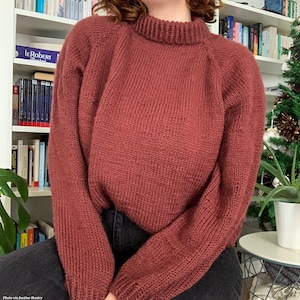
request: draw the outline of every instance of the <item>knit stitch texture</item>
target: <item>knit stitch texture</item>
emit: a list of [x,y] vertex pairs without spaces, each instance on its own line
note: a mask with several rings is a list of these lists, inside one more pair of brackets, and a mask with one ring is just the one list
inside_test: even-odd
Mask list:
[[[245,213],[254,189],[261,154],[265,112],[265,95],[260,72],[251,52],[243,46],[210,33],[205,23],[199,17],[188,23],[162,21],[149,16],[142,16],[134,23],[113,23],[110,17],[92,16],[77,23],[68,35],[58,61],[54,88],[49,145],[49,167],[53,204],[54,222],[59,255],[66,274],[66,283],[71,299],[104,299],[109,290],[120,300],[164,300],[171,299],[196,283],[206,272],[225,247],[234,244],[240,232]],[[153,235],[139,251],[127,261],[114,279],[114,261],[108,240],[100,220],[101,211],[113,204],[130,218]]]

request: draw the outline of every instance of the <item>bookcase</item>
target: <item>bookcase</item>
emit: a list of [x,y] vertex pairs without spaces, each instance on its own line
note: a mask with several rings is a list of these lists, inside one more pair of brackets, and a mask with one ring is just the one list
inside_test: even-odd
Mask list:
[[[30,76],[33,72],[38,71],[53,72],[56,67],[52,64],[14,58],[15,54],[16,36],[21,33],[22,34],[34,35],[57,38],[64,38],[76,21],[59,17],[52,16],[14,8],[14,1],[0,1],[0,17],[1,57],[0,80],[0,118],[1,122],[0,133],[0,167],[7,168],[11,168],[11,147],[13,139],[20,137],[32,138],[41,136],[49,133],[49,128],[22,126],[12,126],[12,87],[17,77],[24,76]],[[237,21],[243,22],[245,24],[260,22],[267,26],[276,26],[281,34],[289,35],[290,25],[293,19],[277,14],[262,10],[230,0],[223,0],[224,7],[217,15],[217,22],[209,26],[213,33],[218,33],[218,19],[228,15],[233,15]],[[255,57],[259,65],[262,73],[264,82],[266,86],[273,86],[282,81],[281,75],[282,71],[281,69],[283,62],[278,60],[260,56]],[[29,193],[30,198],[35,199],[31,203],[44,201],[45,198],[51,199],[51,193],[50,188],[30,188]],[[273,92],[266,92],[266,101],[270,110],[277,95]],[[4,204],[8,212],[11,213],[11,203],[9,199],[5,199]],[[34,204],[29,208],[31,209],[36,205]],[[40,210],[44,209],[42,204]]]
[[[56,64],[15,58],[15,47],[19,34],[24,39],[28,35],[64,39],[66,35],[76,22],[75,20],[58,17],[15,8],[14,1],[1,1],[0,6],[0,13],[1,27],[0,31],[1,45],[0,92],[0,118],[1,122],[0,133],[0,166],[3,168],[11,168],[11,147],[13,140],[20,139],[30,139],[39,138],[49,134],[50,129],[46,127],[22,126],[12,126],[12,86],[20,76],[29,78],[35,71],[50,72],[54,72]],[[44,219],[50,219],[51,213],[46,212],[51,208],[50,200],[51,194],[50,187],[44,188],[29,188],[29,195],[30,199],[26,205],[35,220],[36,210],[40,211]],[[13,215],[13,208],[10,199],[4,199],[4,205],[7,211]]]

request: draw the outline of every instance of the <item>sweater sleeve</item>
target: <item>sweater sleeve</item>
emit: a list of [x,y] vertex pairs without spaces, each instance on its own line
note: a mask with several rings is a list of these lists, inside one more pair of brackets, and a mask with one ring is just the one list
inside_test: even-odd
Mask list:
[[114,261],[108,240],[100,219],[101,204],[98,210],[93,206],[88,189],[88,171],[86,162],[81,148],[78,130],[78,105],[80,94],[81,83],[92,46],[87,33],[89,29],[85,27],[85,22],[79,22],[70,32],[65,42],[58,61],[55,78],[51,118],[51,128],[49,140],[49,173],[51,182],[52,200],[55,232],[58,251],[65,273],[66,285],[71,299],[104,299],[108,292],[108,287],[112,280],[114,271]]
[[259,69],[251,53],[246,48],[238,57],[228,57],[228,62],[221,68],[222,76],[219,77],[225,109],[225,115],[224,132],[218,158],[205,190],[196,205],[188,209],[167,227],[152,236],[138,252],[126,262],[111,285],[110,290],[119,300],[128,299],[170,299],[184,291],[200,280],[223,250],[227,247],[234,244],[240,232],[247,208],[253,192],[260,160],[264,127],[265,111],[265,101],[264,90]]

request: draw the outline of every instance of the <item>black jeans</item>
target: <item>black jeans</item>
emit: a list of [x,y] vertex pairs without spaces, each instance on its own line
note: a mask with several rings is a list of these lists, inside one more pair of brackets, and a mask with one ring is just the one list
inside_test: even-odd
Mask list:
[[[43,300],[64,300],[69,298],[64,286],[64,273],[57,252],[55,239],[50,239],[19,250],[15,251],[0,258],[0,300],[6,297],[27,296],[43,297]],[[231,248],[226,248],[217,259],[203,278],[188,290],[177,296],[172,300],[239,300],[242,286],[242,278],[241,271],[235,251]],[[150,235],[128,219],[124,213],[117,211],[114,207],[104,211],[102,215],[102,220],[110,242],[116,263],[116,273],[124,262],[136,252],[149,237]],[[128,300],[144,300],[142,299],[125,299]],[[156,299],[159,300],[170,300],[168,299]]]

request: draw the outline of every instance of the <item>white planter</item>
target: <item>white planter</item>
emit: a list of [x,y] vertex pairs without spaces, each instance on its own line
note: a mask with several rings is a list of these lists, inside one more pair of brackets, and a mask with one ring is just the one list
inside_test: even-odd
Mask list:
[[283,247],[293,249],[300,249],[300,203],[276,202],[274,202],[275,212],[276,227],[277,231],[278,244]]

